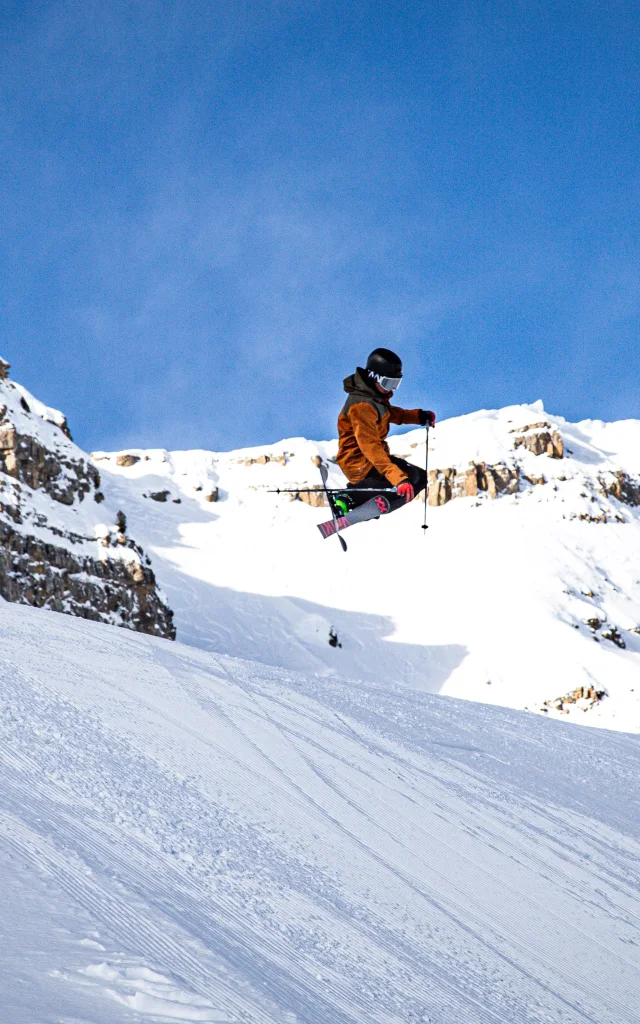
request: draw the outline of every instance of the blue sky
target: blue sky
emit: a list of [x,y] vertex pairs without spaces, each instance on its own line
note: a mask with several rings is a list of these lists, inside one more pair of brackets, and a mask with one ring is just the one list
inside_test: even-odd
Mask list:
[[74,0],[4,2],[0,16],[0,195],[1,351],[13,366],[13,377],[68,414],[75,438],[85,448],[140,446],[231,448],[290,436],[333,437],[343,378],[379,343],[403,355],[406,375],[397,401],[433,408],[442,416],[542,398],[547,408],[573,419],[640,417],[640,110],[640,17],[637,3],[607,0],[414,3],[394,0]]

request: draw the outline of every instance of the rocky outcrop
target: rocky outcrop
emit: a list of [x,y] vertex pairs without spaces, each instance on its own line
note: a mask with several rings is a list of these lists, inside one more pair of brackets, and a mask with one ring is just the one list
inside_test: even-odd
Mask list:
[[601,630],[601,637],[613,643],[621,649],[626,649],[626,644],[618,627],[612,624],[605,624],[605,622],[597,617],[592,617],[585,620],[585,624],[590,628],[596,639],[595,634]]
[[140,457],[129,453],[117,455],[115,462],[118,467],[127,468],[132,467],[140,461]]
[[[173,623],[173,613],[160,599],[153,570],[136,559],[129,561],[107,557],[100,559],[74,554],[69,548],[43,542],[35,537],[19,533],[7,523],[0,522],[0,596],[6,600],[123,626],[138,631],[175,640],[176,632]],[[73,542],[89,539],[67,537]]]
[[562,459],[564,455],[564,446],[562,437],[558,430],[547,422],[540,422],[509,431],[518,435],[514,439],[514,448],[523,447],[537,456],[545,454],[554,459]]
[[627,522],[623,516],[616,513],[607,512],[606,510],[602,510],[599,515],[584,512],[580,513],[573,513],[569,515],[568,519],[597,524],[605,524],[610,522],[623,523]]
[[[0,595],[3,599],[92,619],[171,639],[175,638],[173,615],[161,596],[148,559],[135,541],[128,537],[125,513],[105,508],[98,469],[71,440],[65,417],[55,410],[49,409],[7,378],[9,365],[0,359]],[[104,525],[104,518],[114,523],[114,529]]]
[[[260,465],[266,465],[269,463],[273,463],[282,465],[286,465],[288,460],[288,452],[280,455],[263,454],[254,458],[243,458],[236,460],[237,464],[245,466]],[[291,455],[294,453],[289,453]]]
[[626,649],[626,644],[618,628],[614,626],[607,626],[601,633],[602,638],[608,640],[617,646],[622,649]]
[[543,474],[538,475],[522,473],[522,478],[527,482],[534,486],[543,485],[546,483],[546,479]]
[[13,423],[7,419],[7,409],[5,405],[0,411],[0,471],[35,490],[42,489],[54,500],[66,505],[73,505],[76,496],[81,502],[86,495],[100,486],[100,474],[88,460],[67,458],[58,452],[52,452],[41,444],[35,437],[19,433]]
[[519,470],[517,466],[510,467],[505,464],[492,466],[485,463],[471,463],[467,469],[449,468],[429,471],[429,494],[428,503],[432,506],[440,506],[455,498],[476,496],[481,492],[486,492],[490,498],[495,499],[504,494],[513,494],[519,491]]
[[544,703],[541,710],[546,711],[551,710],[568,714],[574,707],[586,712],[596,705],[607,696],[606,691],[592,687],[582,687],[566,694],[565,696],[546,701]]
[[640,482],[633,480],[625,471],[617,471],[612,473],[607,477],[599,477],[598,479],[604,495],[615,497],[619,502],[634,506],[640,506]]
[[327,507],[328,503],[326,495],[323,488],[318,487],[303,490],[292,493],[292,500],[298,499],[313,507]]

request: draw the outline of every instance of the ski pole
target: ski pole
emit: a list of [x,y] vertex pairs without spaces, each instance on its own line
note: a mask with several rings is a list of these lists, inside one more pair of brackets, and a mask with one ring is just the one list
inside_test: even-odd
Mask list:
[[344,539],[340,534],[338,524],[336,512],[327,484],[328,478],[328,470],[326,464],[320,460],[319,469],[322,480],[323,488],[331,511],[335,534],[337,536],[343,552],[347,553],[347,545]]
[[424,511],[424,521],[422,527],[423,531],[427,531],[428,525],[426,521],[427,517],[428,491],[429,486],[428,467],[429,441],[429,425],[427,422],[426,427],[426,442],[425,449],[426,447],[425,460],[425,473],[426,477],[425,488]]
[[267,490],[267,493],[274,493],[278,494],[285,493],[292,493],[296,494],[305,493],[326,493],[331,494],[335,493],[340,494],[347,493],[351,490],[361,492],[359,493],[368,492],[378,494],[382,493],[397,494],[397,488],[356,487],[350,488],[323,488],[318,487],[314,488],[280,488]]

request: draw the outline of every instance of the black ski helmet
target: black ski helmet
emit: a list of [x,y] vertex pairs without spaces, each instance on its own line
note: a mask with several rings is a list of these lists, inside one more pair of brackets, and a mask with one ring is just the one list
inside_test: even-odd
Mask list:
[[393,351],[383,348],[377,348],[369,355],[366,366],[366,371],[370,380],[378,383],[382,389],[389,394],[399,387],[402,377],[402,364],[400,359]]
[[402,378],[402,362],[398,355],[386,348],[377,348],[369,355],[366,366],[367,370],[381,377],[398,378]]

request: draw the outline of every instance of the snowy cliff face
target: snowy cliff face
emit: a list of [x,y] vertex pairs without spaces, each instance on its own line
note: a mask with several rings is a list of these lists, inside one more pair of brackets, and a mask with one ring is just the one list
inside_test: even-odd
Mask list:
[[73,443],[64,415],[43,405],[19,385],[8,380],[8,364],[0,360],[0,596],[9,601],[23,603],[106,622],[165,637],[175,637],[172,614],[159,593],[148,558],[126,531],[126,517],[111,505],[100,489],[100,474],[88,456]]
[[[202,648],[296,670],[411,687],[625,730],[640,731],[640,422],[569,424],[536,404],[483,411],[441,423],[430,435],[430,504],[426,535],[420,529],[423,508],[420,500],[386,518],[347,530],[348,553],[344,556],[334,538],[324,541],[315,527],[329,512],[313,494],[311,506],[292,495],[268,493],[270,489],[318,486],[317,456],[330,460],[330,483],[341,486],[345,481],[334,462],[336,442],[317,443],[296,437],[267,447],[225,453],[146,451],[95,454],[96,463],[117,505],[125,509],[133,531],[153,557],[158,578],[173,607],[180,639]],[[425,431],[414,430],[391,438],[392,451],[422,466],[425,459]]]

